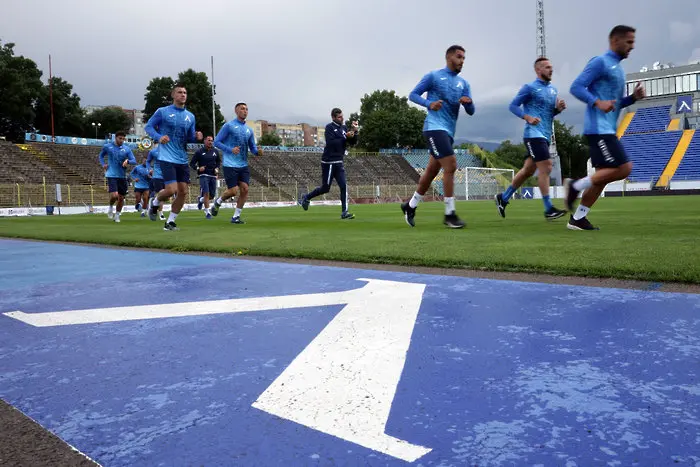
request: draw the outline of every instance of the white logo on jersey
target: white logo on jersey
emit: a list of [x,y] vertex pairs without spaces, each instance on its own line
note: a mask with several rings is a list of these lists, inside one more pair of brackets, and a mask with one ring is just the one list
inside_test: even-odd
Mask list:
[[171,114],[167,117],[171,118],[175,116],[174,112],[173,114]]
[[462,82],[457,82],[459,83],[455,86],[458,88],[463,88],[464,86]]
[[186,123],[187,122],[191,121],[189,115],[187,115],[185,119]]

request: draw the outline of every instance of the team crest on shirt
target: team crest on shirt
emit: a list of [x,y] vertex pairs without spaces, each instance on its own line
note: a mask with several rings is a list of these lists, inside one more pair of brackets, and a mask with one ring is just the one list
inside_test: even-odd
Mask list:
[[457,83],[456,87],[458,88],[462,88],[464,87],[462,82],[461,81]]
[[187,115],[185,119],[186,122],[190,122],[191,121],[189,115]]

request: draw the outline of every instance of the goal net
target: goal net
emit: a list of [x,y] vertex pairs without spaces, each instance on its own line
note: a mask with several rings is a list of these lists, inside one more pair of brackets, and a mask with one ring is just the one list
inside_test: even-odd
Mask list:
[[455,197],[459,199],[476,200],[493,199],[495,195],[504,191],[512,182],[514,175],[514,170],[510,169],[500,169],[476,167],[468,167],[459,169],[455,173],[455,187],[454,189]]

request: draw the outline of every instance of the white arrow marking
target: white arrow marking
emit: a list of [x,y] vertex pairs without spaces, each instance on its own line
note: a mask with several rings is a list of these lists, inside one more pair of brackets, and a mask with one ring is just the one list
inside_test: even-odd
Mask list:
[[40,313],[9,312],[4,315],[37,327],[57,326],[258,311],[346,304],[344,308],[263,393],[254,403],[253,407],[370,449],[410,462],[428,453],[432,449],[412,444],[384,433],[393,400],[402,372],[425,285],[369,279],[359,279],[368,283],[362,288],[340,292],[152,305]]

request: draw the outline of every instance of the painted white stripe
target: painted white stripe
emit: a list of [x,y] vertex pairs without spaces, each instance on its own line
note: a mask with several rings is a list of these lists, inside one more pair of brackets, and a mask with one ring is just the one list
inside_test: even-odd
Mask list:
[[391,407],[402,372],[425,285],[370,279],[357,279],[368,283],[362,288],[341,292],[152,305],[40,313],[9,312],[4,315],[38,327],[57,326],[244,312],[345,304],[344,308],[261,395],[254,403],[253,407],[322,432],[388,455],[411,462],[430,452],[430,448],[412,444],[386,434],[385,429]]
[[328,176],[327,185],[330,185],[331,181],[333,168],[333,164],[330,164],[329,167],[328,172]]

